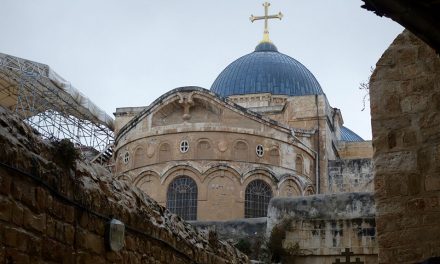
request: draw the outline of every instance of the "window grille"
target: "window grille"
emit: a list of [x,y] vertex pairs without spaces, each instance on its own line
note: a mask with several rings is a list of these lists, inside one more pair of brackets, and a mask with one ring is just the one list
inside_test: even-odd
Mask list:
[[124,163],[127,164],[129,161],[130,156],[129,152],[125,152],[123,158]]
[[167,197],[167,209],[176,214],[177,214],[185,220],[197,220],[197,195],[198,193],[197,186],[194,180],[186,176],[182,176],[173,180],[170,184],[168,188]]
[[267,217],[267,210],[269,202],[272,197],[272,192],[271,188],[267,183],[262,180],[255,180],[250,182],[245,191],[245,218],[263,217]]
[[257,145],[256,148],[256,153],[258,157],[262,157],[264,154],[264,149],[262,145]]
[[180,143],[180,149],[181,153],[185,153],[188,152],[189,148],[189,142],[186,140],[182,140]]

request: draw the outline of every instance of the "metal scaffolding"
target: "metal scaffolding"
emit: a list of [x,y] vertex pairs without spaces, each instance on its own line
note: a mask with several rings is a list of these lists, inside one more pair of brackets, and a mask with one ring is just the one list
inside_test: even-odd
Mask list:
[[68,138],[79,147],[91,147],[102,153],[110,148],[113,142],[113,119],[65,80],[57,74],[47,65],[0,53],[0,105],[16,113],[25,121],[37,130],[43,138],[54,139],[61,139]]

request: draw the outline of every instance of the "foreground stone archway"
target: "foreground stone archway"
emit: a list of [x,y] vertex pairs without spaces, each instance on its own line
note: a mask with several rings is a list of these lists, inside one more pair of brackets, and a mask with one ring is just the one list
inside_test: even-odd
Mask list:
[[439,224],[440,213],[440,60],[436,52],[406,29],[394,41],[378,61],[370,82],[370,95],[374,153],[373,159],[374,165],[375,196],[377,212],[377,227],[379,250],[379,263],[418,263],[435,256],[440,256],[440,228]]

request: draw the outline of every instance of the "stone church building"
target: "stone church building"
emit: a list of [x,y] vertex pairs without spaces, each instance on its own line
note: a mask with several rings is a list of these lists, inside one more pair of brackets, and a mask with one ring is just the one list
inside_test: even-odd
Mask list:
[[372,191],[371,159],[372,149],[370,141],[365,141],[344,125],[341,111],[331,106],[321,86],[312,73],[298,61],[278,51],[277,47],[270,41],[265,30],[264,40],[258,44],[253,52],[235,60],[220,73],[209,90],[198,87],[181,87],[168,92],[146,107],[128,107],[118,108],[115,113],[115,134],[114,153],[116,177],[130,181],[160,203],[186,220],[225,220],[266,216],[269,200],[273,197],[291,197],[325,193]]

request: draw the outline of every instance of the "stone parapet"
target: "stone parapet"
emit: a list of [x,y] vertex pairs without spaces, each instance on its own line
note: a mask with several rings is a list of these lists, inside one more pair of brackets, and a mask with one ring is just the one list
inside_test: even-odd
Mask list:
[[[50,143],[42,141],[31,129],[4,109],[0,110],[0,259],[10,263],[188,263],[248,263],[248,258],[229,244],[214,237],[207,232],[199,232],[180,218],[159,205],[136,187],[111,177],[104,168],[79,161],[63,164],[58,162],[63,155],[56,157],[56,147]],[[112,217],[125,223],[124,247],[118,252],[109,250],[106,241],[106,225]]]
[[267,230],[268,237],[274,228],[282,223],[288,223],[283,241],[283,247],[287,249],[292,248],[298,248],[296,253],[290,256],[295,263],[333,263],[347,247],[354,253],[354,257],[358,257],[365,263],[377,263],[376,229],[374,200],[373,193],[363,193],[348,193],[325,195],[314,195],[306,197],[288,198],[273,198],[269,204]]

